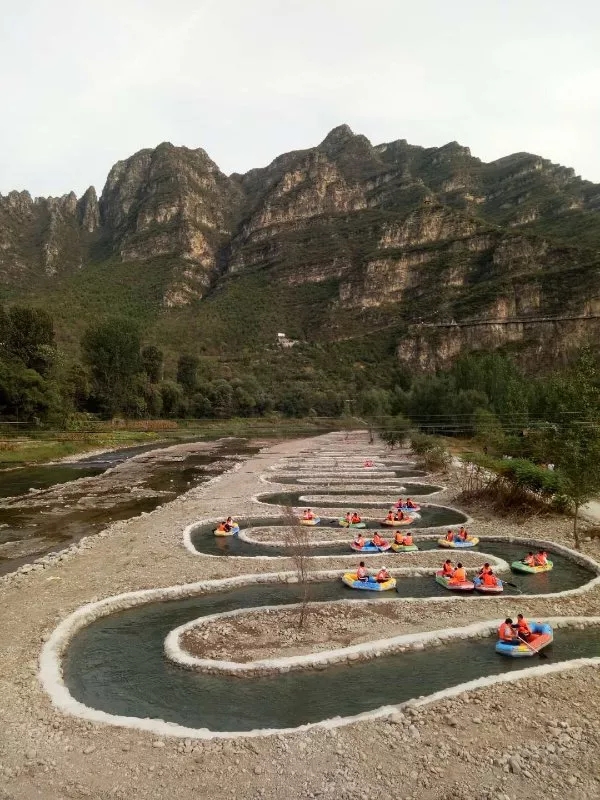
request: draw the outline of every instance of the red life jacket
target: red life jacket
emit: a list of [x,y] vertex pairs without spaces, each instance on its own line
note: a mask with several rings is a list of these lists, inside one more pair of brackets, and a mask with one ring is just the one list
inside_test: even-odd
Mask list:
[[510,642],[514,639],[514,634],[510,624],[506,623],[502,623],[499,627],[498,631],[498,635],[500,640]]

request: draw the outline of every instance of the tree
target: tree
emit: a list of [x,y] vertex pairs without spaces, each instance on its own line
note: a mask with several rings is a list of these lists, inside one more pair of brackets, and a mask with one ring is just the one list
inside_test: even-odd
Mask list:
[[177,369],[177,381],[184,389],[187,394],[191,395],[196,389],[198,381],[198,372],[199,360],[197,356],[186,354],[181,354],[178,360]]
[[302,629],[305,625],[309,609],[310,587],[309,571],[310,545],[309,528],[300,525],[291,507],[286,507],[285,515],[290,525],[288,539],[290,543],[291,557],[295,567],[297,581],[301,591],[300,595],[298,628]]
[[44,376],[52,366],[54,351],[54,328],[51,316],[45,310],[24,306],[15,306],[3,314],[0,323],[0,347],[5,358],[19,361],[28,369],[32,369]]
[[411,426],[410,420],[400,415],[398,416],[391,416],[384,419],[377,432],[382,441],[392,449],[397,445],[402,445],[408,436]]
[[162,399],[162,404],[163,412],[169,416],[176,416],[182,400],[183,398],[183,389],[179,384],[172,381],[163,381],[159,387]]
[[549,450],[560,472],[562,483],[561,491],[573,505],[573,535],[576,549],[580,547],[578,524],[580,507],[600,492],[600,391],[598,385],[598,373],[595,358],[588,350],[583,350],[575,366],[561,381],[562,422],[549,429]]
[[81,345],[85,361],[90,365],[93,381],[93,391],[100,409],[105,414],[111,415],[125,407],[130,400],[133,387],[134,377],[141,371],[140,350],[140,336],[137,327],[125,318],[117,318],[91,327],[84,333]]
[[142,367],[147,376],[150,383],[158,383],[162,380],[163,372],[164,355],[162,350],[153,345],[150,345],[143,348],[141,352],[141,359]]

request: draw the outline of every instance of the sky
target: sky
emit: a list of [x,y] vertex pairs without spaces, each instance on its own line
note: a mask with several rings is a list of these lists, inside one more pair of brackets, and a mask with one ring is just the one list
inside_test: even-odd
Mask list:
[[140,149],[164,142],[204,149],[226,174],[265,165],[282,152],[317,145],[332,127],[346,123],[376,144],[401,138],[430,148],[456,140],[486,162],[517,151],[530,151],[573,168],[586,179],[600,181],[600,4],[595,0],[359,0],[75,0],[0,0],[3,21],[0,31],[0,193],[27,188],[33,195],[60,195],[73,190],[79,195],[92,183],[100,193],[111,165]]

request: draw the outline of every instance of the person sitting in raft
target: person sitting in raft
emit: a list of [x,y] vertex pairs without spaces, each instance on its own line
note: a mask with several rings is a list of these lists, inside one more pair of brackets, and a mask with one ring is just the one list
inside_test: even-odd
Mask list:
[[386,545],[387,543],[385,539],[378,533],[380,532],[375,532],[375,533],[372,538],[372,544],[378,547],[381,547]]
[[394,517],[394,521],[402,521],[407,519],[408,517],[402,510],[398,509]]
[[365,545],[365,539],[361,532],[360,532],[356,538],[355,537],[354,543],[356,547],[363,548]]
[[389,511],[388,511],[386,519],[390,522],[393,522],[395,518],[394,516],[394,512],[391,510]]
[[447,559],[444,563],[442,567],[442,576],[451,578],[454,573],[454,568],[450,559]]
[[345,516],[345,521],[349,524],[351,524],[352,518],[351,512],[347,512]]
[[361,522],[361,518],[358,512],[354,512],[351,517],[351,524],[357,524]]
[[462,541],[466,541],[467,540],[469,535],[465,528],[462,525],[457,535],[458,540]]
[[309,521],[314,519],[315,517],[314,513],[310,509],[306,509],[303,514],[303,519]]
[[415,507],[415,503],[410,499],[412,498],[407,498],[405,505],[405,507],[409,508],[410,509],[414,509]]
[[231,529],[227,525],[225,521],[219,523],[216,529],[219,532],[227,532]]
[[526,620],[522,614],[517,614],[517,624],[512,626],[515,628],[516,626],[516,633],[518,637],[526,641],[531,637],[532,632],[528,625]]
[[535,558],[534,554],[531,550],[526,557],[522,559],[522,563],[526,565],[531,567],[535,566]]
[[364,561],[361,561],[357,570],[357,579],[364,582],[368,581],[369,577],[366,569]]
[[399,497],[395,505],[398,508],[402,507],[404,504],[402,498],[403,497]]
[[453,531],[449,529],[445,537],[445,540],[449,542],[454,542],[455,539]]
[[547,558],[547,554],[545,550],[540,550],[534,557],[534,562],[536,566],[546,566],[548,562]]
[[508,644],[521,644],[521,640],[515,634],[513,629],[514,625],[511,618],[506,618],[505,622],[500,625],[498,629],[498,636],[501,641]]
[[458,562],[456,567],[450,580],[450,584],[459,584],[465,582],[467,579],[467,575],[466,570],[463,566],[461,562]]
[[376,580],[377,582],[382,583],[388,581],[391,577],[389,573],[385,567],[382,567],[379,571],[376,576]]
[[412,546],[413,544],[413,536],[407,533],[403,538],[402,541],[402,545],[405,546]]
[[485,572],[481,575],[481,581],[484,586],[490,587],[494,587],[498,586],[498,579],[493,573],[491,569],[489,571]]
[[395,532],[394,540],[395,544],[402,545],[404,536],[402,532],[398,530],[398,531]]
[[492,574],[492,568],[491,568],[489,563],[487,561],[479,571],[478,575],[483,578],[483,575],[487,573]]

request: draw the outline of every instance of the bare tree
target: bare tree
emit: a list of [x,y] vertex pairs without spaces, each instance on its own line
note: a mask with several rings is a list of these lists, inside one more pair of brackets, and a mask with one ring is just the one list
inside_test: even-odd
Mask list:
[[294,564],[298,584],[300,588],[300,595],[298,629],[301,630],[305,625],[308,617],[310,593],[309,561],[311,549],[309,527],[300,525],[291,507],[286,507],[286,517],[290,525],[288,537],[290,556]]

